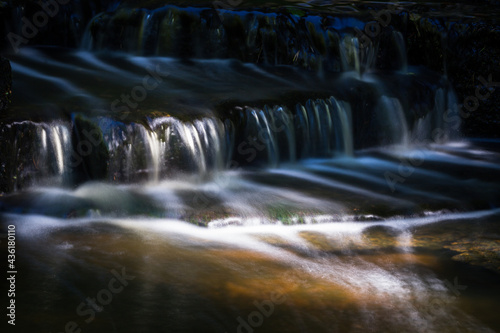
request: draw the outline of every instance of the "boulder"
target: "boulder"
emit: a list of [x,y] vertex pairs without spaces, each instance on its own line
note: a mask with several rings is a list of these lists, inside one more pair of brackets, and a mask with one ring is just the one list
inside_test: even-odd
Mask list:
[[104,141],[101,130],[96,124],[89,119],[81,115],[76,115],[73,117],[72,138],[72,152],[70,160],[70,166],[74,184],[79,184],[88,181],[105,179],[107,175],[108,169],[109,153]]

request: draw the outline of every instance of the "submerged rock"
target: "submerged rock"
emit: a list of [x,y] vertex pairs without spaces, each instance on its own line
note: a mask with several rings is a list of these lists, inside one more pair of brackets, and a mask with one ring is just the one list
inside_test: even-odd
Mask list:
[[489,239],[480,234],[476,233],[471,235],[471,237],[460,239],[444,247],[459,253],[452,257],[453,260],[467,263],[478,266],[481,266],[500,273],[500,239]]
[[497,222],[493,220],[481,222],[479,231],[478,225],[469,221],[427,225],[416,229],[413,233],[412,245],[415,250],[434,251],[451,250],[450,256],[452,260],[468,264],[485,268],[496,273],[500,273],[500,239],[499,241],[500,230]]

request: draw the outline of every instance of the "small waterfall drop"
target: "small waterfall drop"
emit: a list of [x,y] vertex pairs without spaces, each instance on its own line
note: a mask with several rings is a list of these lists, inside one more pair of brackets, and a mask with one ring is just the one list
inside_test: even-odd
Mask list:
[[406,51],[405,41],[403,36],[401,32],[397,31],[393,31],[392,35],[394,43],[395,43],[397,52],[398,59],[396,60],[398,61],[400,65],[400,69],[399,70],[404,73],[408,73],[408,63]]
[[385,96],[381,96],[377,109],[380,124],[380,128],[386,128],[389,134],[387,143],[393,145],[401,145],[404,147],[408,147],[409,143],[409,134],[408,125],[402,105],[398,99]]
[[152,120],[146,125],[135,123],[126,125],[108,120],[101,120],[100,124],[104,134],[104,139],[111,154],[109,172],[111,180],[124,181],[134,181],[142,179],[156,182],[175,172],[192,172],[203,175],[209,172],[222,169],[225,165],[226,155],[225,130],[221,121],[210,118],[197,119],[192,122],[184,122],[172,117],[165,117]]
[[3,165],[4,169],[2,173],[8,178],[13,189],[18,189],[33,185],[56,184],[62,187],[68,172],[68,166],[70,163],[71,145],[69,125],[61,122],[43,123],[35,123],[28,121],[14,123],[3,128],[1,135],[13,138],[12,145],[3,149],[2,154],[8,164],[13,164],[10,168],[6,165]]

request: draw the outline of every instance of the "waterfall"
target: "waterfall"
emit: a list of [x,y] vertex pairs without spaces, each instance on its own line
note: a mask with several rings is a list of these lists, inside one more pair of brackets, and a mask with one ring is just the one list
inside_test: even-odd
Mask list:
[[397,53],[396,53],[399,58],[395,62],[400,64],[400,71],[404,73],[408,73],[408,68],[406,51],[405,42],[404,38],[401,32],[397,31],[393,31],[393,39],[396,46]]
[[303,105],[298,103],[293,110],[289,110],[286,106],[265,106],[261,109],[251,108],[244,109],[244,124],[241,130],[240,144],[235,153],[236,160],[240,155],[249,163],[260,163],[270,167],[275,167],[281,162],[288,162],[310,157],[332,157],[340,154],[353,155],[353,137],[351,113],[349,104],[343,101],[337,101],[333,96],[328,99],[309,100]]
[[[31,135],[18,134],[19,124],[2,125],[2,138],[24,148],[22,155],[7,147],[7,155],[23,163],[2,164],[3,191],[30,186],[57,177],[57,184],[69,185],[95,179],[121,183],[149,182],[157,183],[181,174],[205,178],[233,166],[273,168],[311,158],[355,157],[360,149],[389,145],[399,145],[409,148],[411,144],[426,143],[440,130],[437,142],[458,137],[459,124],[455,97],[446,77],[408,66],[405,34],[396,29],[382,29],[378,38],[359,35],[366,22],[361,18],[332,20],[329,15],[306,13],[302,15],[223,10],[218,14],[205,8],[181,8],[173,6],[133,10],[120,6],[114,10],[96,14],[87,26],[80,46],[90,52],[68,52],[63,55],[44,49],[24,49],[12,62],[19,107],[36,116]],[[88,144],[73,124],[44,121],[49,113],[64,119],[80,114],[89,119],[77,128],[100,132],[102,148],[93,149],[96,156],[85,156],[77,148]],[[47,89],[33,86],[37,79],[47,83]],[[96,170],[89,172],[93,163],[100,164]],[[79,173],[90,173],[85,177],[77,177]],[[71,165],[83,163],[81,167]]]
[[[324,99],[310,99],[291,108],[285,105],[265,105],[261,107],[235,107],[232,119],[213,115],[187,121],[174,117],[158,117],[140,122],[125,123],[106,117],[99,117],[92,121],[97,125],[96,130],[100,130],[110,159],[100,162],[107,166],[107,180],[114,182],[158,182],[178,174],[197,175],[202,178],[233,165],[277,167],[281,164],[308,158],[346,156],[355,156],[355,133],[365,129],[355,127],[365,123],[362,114],[353,114],[351,102],[332,97]],[[8,152],[15,164],[5,168],[11,170],[6,182],[13,184],[13,188],[20,188],[49,181],[65,185],[71,173],[80,172],[67,167],[80,162],[86,155],[85,150],[91,150],[97,147],[80,149],[90,144],[85,136],[71,139],[72,126],[66,122],[43,123],[23,122],[8,125],[1,135],[14,139],[14,148]],[[372,131],[383,129],[383,134],[375,132],[375,141],[368,143],[372,145],[401,145],[408,148],[411,143],[417,144],[427,142],[435,129],[448,133],[454,133],[454,129],[443,120],[443,112],[449,104],[454,102],[454,95],[444,89],[438,89],[435,94],[434,108],[412,122],[408,119],[407,112],[398,98],[384,95],[379,96],[372,112],[373,116]]]
[[299,124],[299,129],[303,130],[301,139],[304,145],[301,157],[333,156],[337,154],[353,155],[353,138],[351,112],[349,103],[342,101],[337,101],[333,96],[328,99],[324,100],[310,100],[303,106],[301,105],[297,106],[298,114],[298,118],[303,120],[303,124]]
[[[306,15],[299,18],[293,15],[245,11],[209,10],[205,8],[181,8],[168,5],[150,10],[131,10],[122,8],[114,12],[101,13],[91,20],[87,26],[82,39],[81,48],[88,50],[116,50],[143,55],[154,55],[187,58],[227,58],[238,59],[245,62],[262,63],[274,65],[291,63],[317,72],[321,75],[326,71],[336,71],[349,68],[359,73],[373,67],[376,57],[376,45],[364,45],[362,48],[353,28],[345,29],[334,21],[324,20],[314,15]],[[351,23],[358,27],[365,24],[359,19],[351,18]]]
[[0,137],[5,138],[10,138],[11,144],[2,148],[2,158],[4,162],[2,164],[2,175],[6,185],[14,189],[20,189],[27,186],[48,184],[63,185],[67,175],[68,167],[71,151],[71,145],[69,125],[62,122],[40,123],[36,123],[29,121],[11,123],[2,128]]
[[353,145],[352,124],[352,116],[350,107],[348,103],[344,102],[339,103],[338,101],[333,98],[330,98],[330,103],[331,101],[332,106],[335,106],[335,110],[337,110],[337,114],[340,121],[341,127],[342,138],[343,148],[343,152],[345,155],[352,156],[354,152],[353,148],[354,144]]
[[0,157],[0,244],[8,251],[8,322],[23,332],[266,332],[309,333],[354,332],[492,332],[499,329],[500,283],[500,146],[493,109],[500,101],[495,91],[499,53],[491,41],[498,40],[497,17],[494,6],[446,2],[408,2],[393,4],[370,1],[289,1],[276,3],[235,0],[197,1],[194,8],[177,1],[91,0],[0,1],[1,33],[0,48],[0,91]]
[[360,53],[360,49],[358,39],[349,35],[344,38],[340,48],[341,50],[342,67],[343,71],[347,71],[352,70],[356,73],[358,78],[360,78],[361,74]]
[[146,149],[145,153],[148,164],[149,175],[149,179],[153,181],[158,181],[160,173],[160,163],[162,159],[164,150],[163,151],[164,144],[158,139],[158,135],[153,131],[148,131],[142,126],[138,126],[141,136],[142,141],[145,145]]
[[386,96],[381,96],[377,109],[377,116],[380,120],[380,128],[385,128],[390,133],[387,137],[387,144],[399,144],[405,147],[408,147],[409,141],[409,133],[407,121],[401,104],[396,98],[390,98]]
[[[225,168],[231,158],[237,159],[238,152],[231,144],[234,140],[234,133],[232,128],[216,118],[206,118],[196,119],[191,122],[182,121],[173,117],[160,117],[151,120],[145,124],[137,123],[126,124],[107,118],[100,118],[97,123],[102,131],[104,141],[109,152],[108,175],[109,180],[130,182],[144,180],[156,182],[176,172],[192,172],[202,175]],[[266,166],[276,166],[281,162],[292,162],[299,158],[322,156],[333,156],[338,153],[351,155],[353,151],[352,127],[350,111],[347,103],[338,101],[332,97],[325,100],[310,100],[304,105],[296,105],[297,114],[293,114],[286,106],[277,106],[245,109],[245,139],[255,140],[255,146],[260,149]],[[70,142],[70,125],[59,123],[40,123],[24,122],[11,124],[8,128],[15,128],[13,135],[15,139],[13,152],[16,161],[22,160],[22,164],[33,164],[28,170],[23,170],[24,178],[42,179],[47,176],[57,176],[62,184],[62,176],[68,174],[67,165],[72,157],[78,158],[82,152],[76,151],[80,144]],[[29,136],[21,134],[27,130],[34,134]],[[33,150],[27,154],[20,153],[23,149]],[[29,158],[33,158],[33,163],[29,163]]]
[[222,122],[216,119],[209,118],[197,119],[192,122],[184,122],[172,117],[164,117],[151,120],[145,125],[137,123],[125,124],[105,119],[100,119],[100,125],[103,130],[105,142],[111,155],[109,164],[110,168],[109,172],[110,180],[121,181],[128,181],[147,180],[156,182],[175,172],[194,172],[201,175],[217,170],[221,170],[225,164],[226,156],[225,129]]

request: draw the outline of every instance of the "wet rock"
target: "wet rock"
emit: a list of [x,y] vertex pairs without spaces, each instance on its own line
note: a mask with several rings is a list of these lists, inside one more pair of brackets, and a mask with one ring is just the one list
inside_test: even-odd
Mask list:
[[40,172],[39,163],[39,157],[36,153],[40,141],[37,135],[37,126],[30,122],[25,122],[12,125],[8,125],[0,124],[0,147],[2,163],[0,163],[0,193],[23,189],[31,185],[36,177]]
[[72,137],[72,151],[70,164],[73,182],[79,184],[89,180],[98,180],[106,178],[108,171],[109,152],[105,144],[101,130],[98,126],[89,119],[81,115],[77,115],[73,117]]
[[363,235],[367,244],[367,248],[385,249],[383,248],[395,248],[399,246],[398,237],[401,233],[401,231],[394,228],[381,225],[375,225],[377,226],[370,227],[364,230]]
[[478,231],[478,225],[468,221],[464,223],[456,222],[424,226],[416,229],[413,233],[413,238],[412,243],[413,247],[428,250],[436,250],[440,251],[444,249],[453,251],[450,259],[476,266],[482,267],[500,274],[500,244],[498,223],[491,221],[483,222]]
[[[27,45],[55,45],[73,47],[77,47],[80,43],[88,22],[96,15],[101,12],[116,8],[116,1],[106,0],[72,1],[23,1],[0,1],[0,17],[2,17],[2,23],[0,27],[0,35],[5,36],[0,41],[0,50],[6,52],[17,52],[23,47]],[[33,27],[26,29],[24,26]],[[47,20],[42,18],[47,16]]]
[[481,18],[474,17],[466,18],[443,18],[436,20],[413,14],[410,18],[407,28],[408,62],[413,65],[420,65],[447,74],[450,81],[458,96],[458,104],[464,104],[461,109],[462,131],[468,137],[499,137],[500,113],[498,107],[500,103],[500,96],[498,92],[500,79],[500,70],[498,66],[500,59],[500,52],[497,44],[500,37],[500,32],[495,20],[483,14]]
[[11,70],[10,62],[6,59],[0,56],[0,112],[6,110],[9,105],[11,101],[11,93],[12,95],[11,87],[12,83]]
[[484,267],[497,272],[500,272],[500,239],[486,239],[479,234],[472,234],[472,237],[464,238],[451,243],[452,244],[444,246],[444,247],[460,253],[452,257],[453,260],[464,262],[474,265]]

